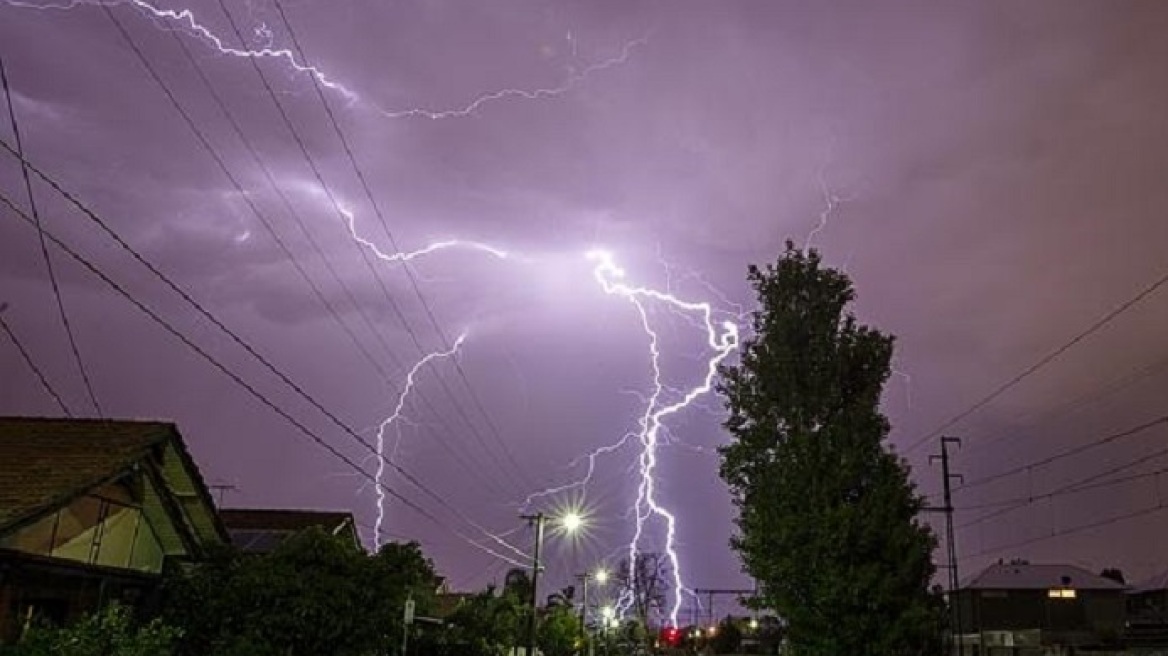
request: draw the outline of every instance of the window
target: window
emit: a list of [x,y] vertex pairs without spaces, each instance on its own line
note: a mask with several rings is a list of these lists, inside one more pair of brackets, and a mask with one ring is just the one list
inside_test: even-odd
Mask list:
[[1064,588],[1056,588],[1048,590],[1048,597],[1052,599],[1076,599],[1076,589]]
[[10,534],[0,538],[0,546],[32,554],[65,559],[90,564],[155,572],[160,571],[163,554],[158,538],[138,507],[133,504],[129,489],[121,484],[111,484],[103,487],[86,496],[79,497],[58,511]]

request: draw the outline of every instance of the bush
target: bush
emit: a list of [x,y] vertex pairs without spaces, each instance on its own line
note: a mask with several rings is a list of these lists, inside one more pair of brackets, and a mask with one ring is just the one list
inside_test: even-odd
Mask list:
[[172,656],[179,631],[156,620],[141,626],[135,622],[129,609],[116,605],[112,605],[99,612],[88,616],[75,624],[62,628],[42,626],[33,626],[19,643],[0,649],[2,656]]

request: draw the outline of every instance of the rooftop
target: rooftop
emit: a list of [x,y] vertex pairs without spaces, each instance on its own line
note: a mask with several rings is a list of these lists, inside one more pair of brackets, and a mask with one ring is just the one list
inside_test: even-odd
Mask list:
[[1073,565],[1057,564],[998,563],[988,567],[979,574],[966,581],[962,587],[969,589],[1015,590],[1066,588],[1086,590],[1124,590],[1126,586]]

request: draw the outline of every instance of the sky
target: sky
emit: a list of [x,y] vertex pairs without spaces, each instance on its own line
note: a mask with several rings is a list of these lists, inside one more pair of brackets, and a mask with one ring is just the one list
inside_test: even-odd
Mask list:
[[[409,499],[385,501],[383,539],[418,539],[453,586],[469,590],[501,579],[513,552],[485,532],[527,551],[533,536],[518,515],[582,505],[590,515],[586,536],[548,536],[550,585],[623,556],[636,528],[638,439],[624,441],[654,399],[653,331],[664,404],[701,389],[714,349],[702,313],[655,298],[608,293],[588,253],[603,249],[626,272],[622,282],[709,307],[716,323],[753,309],[745,268],[777,259],[787,239],[816,248],[855,280],[859,318],[897,337],[896,366],[883,407],[920,490],[937,503],[940,473],[929,461],[938,427],[963,440],[951,463],[972,484],[953,496],[963,574],[1003,557],[1121,568],[1134,580],[1167,569],[1159,477],[1164,424],[1103,440],[1161,417],[1168,356],[1168,298],[1156,290],[976,411],[948,422],[1163,276],[1168,235],[1168,7],[1159,2],[514,2],[254,0],[220,3],[1,1],[0,46],[27,158],[307,394],[300,397],[40,180],[33,187],[43,225],[336,452],[330,453],[53,246],[49,251],[81,359],[105,416],[174,420],[227,506],[352,509],[371,544],[376,520],[376,433],[395,409],[413,364],[429,353],[383,442],[402,472],[386,467],[383,482]],[[675,514],[681,579],[690,588],[750,588],[728,543],[734,510],[716,471],[722,406],[706,393],[665,420],[656,451],[655,499]],[[0,296],[7,322],[72,413],[95,416],[59,315],[35,229],[0,207]],[[61,415],[11,342],[0,340],[0,414]],[[19,161],[0,152],[0,192],[27,208]],[[589,451],[621,443],[598,457],[591,483],[525,501],[534,493],[581,480]],[[642,550],[664,550],[667,530],[659,517],[645,522]],[[1071,494],[1051,492],[1095,475],[1131,479]],[[462,242],[400,262],[375,257],[415,251],[445,239]],[[14,144],[6,111],[0,137]]]

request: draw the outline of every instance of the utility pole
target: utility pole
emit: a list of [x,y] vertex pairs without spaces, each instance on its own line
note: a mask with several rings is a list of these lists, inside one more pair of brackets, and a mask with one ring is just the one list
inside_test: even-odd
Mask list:
[[410,592],[405,603],[403,614],[403,630],[401,648],[401,656],[406,656],[408,652],[408,642],[411,625],[413,624],[415,611],[415,603],[412,596],[412,592]]
[[942,436],[940,439],[941,455],[930,455],[930,463],[939,460],[942,466],[943,488],[943,506],[939,508],[927,508],[926,510],[946,513],[946,535],[949,581],[949,594],[951,619],[950,626],[951,639],[956,647],[958,656],[964,656],[964,648],[960,637],[963,633],[961,610],[958,598],[960,584],[953,518],[954,510],[952,502],[952,480],[956,479],[964,483],[962,475],[951,473],[949,462],[949,444],[961,446],[961,439],[954,437]]
[[582,587],[581,608],[580,614],[581,628],[587,648],[587,655],[592,655],[592,641],[587,626],[587,618],[588,596],[590,573],[586,572],[585,573],[576,575],[576,579],[581,582]]
[[542,512],[534,515],[525,515],[520,518],[527,520],[529,524],[535,526],[535,541],[533,557],[531,584],[531,614],[529,618],[528,645],[527,656],[535,656],[536,652],[538,623],[538,580],[541,567],[540,558],[546,518]]

